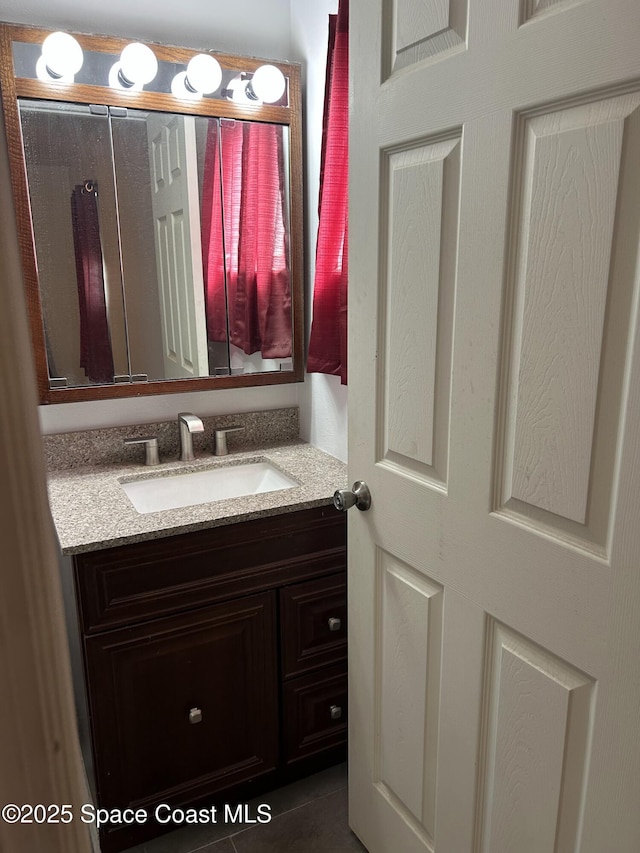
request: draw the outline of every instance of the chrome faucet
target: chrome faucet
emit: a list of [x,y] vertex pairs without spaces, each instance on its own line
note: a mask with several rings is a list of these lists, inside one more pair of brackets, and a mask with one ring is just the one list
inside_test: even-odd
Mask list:
[[190,413],[183,412],[178,414],[178,420],[180,435],[180,445],[181,449],[180,456],[180,461],[190,461],[195,458],[193,450],[193,441],[192,434],[198,432],[204,432],[204,424],[200,418]]

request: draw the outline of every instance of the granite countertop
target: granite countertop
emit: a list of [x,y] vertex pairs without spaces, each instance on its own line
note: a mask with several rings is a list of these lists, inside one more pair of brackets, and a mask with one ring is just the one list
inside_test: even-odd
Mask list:
[[[51,510],[63,555],[73,554],[217,526],[240,522],[245,520],[331,504],[334,490],[346,487],[347,477],[346,465],[334,457],[298,440],[291,440],[218,457],[203,452],[192,462],[169,461],[153,467],[132,463],[86,466],[50,471],[48,483]],[[227,466],[267,460],[298,482],[299,486],[261,494],[233,498],[176,509],[139,514],[121,487],[120,481],[154,477],[164,474],[180,474],[221,466]]]

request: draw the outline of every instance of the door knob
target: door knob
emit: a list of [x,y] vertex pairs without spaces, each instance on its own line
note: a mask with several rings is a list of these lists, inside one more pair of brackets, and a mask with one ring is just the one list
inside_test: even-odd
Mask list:
[[359,510],[364,511],[369,510],[371,503],[371,497],[369,489],[364,481],[356,481],[353,485],[352,490],[338,490],[334,493],[333,502],[336,509],[343,512],[355,505]]
[[195,707],[190,709],[189,714],[189,724],[196,724],[201,722],[203,717],[201,709]]

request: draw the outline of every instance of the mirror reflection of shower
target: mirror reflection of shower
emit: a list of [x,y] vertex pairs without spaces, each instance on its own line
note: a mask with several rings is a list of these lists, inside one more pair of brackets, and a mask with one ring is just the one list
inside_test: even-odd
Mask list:
[[[56,387],[248,373],[291,369],[291,295],[289,247],[288,128],[282,126],[112,107],[20,99],[20,112],[51,382]],[[85,187],[90,182],[99,192],[94,198],[102,264],[79,264],[70,200],[76,186]],[[253,198],[245,187],[243,228],[238,227],[239,209],[223,208],[223,198],[237,199],[257,167],[262,174],[273,173],[272,179],[260,183],[269,191],[266,200]],[[83,303],[80,267],[93,269],[93,281],[102,267],[103,314],[92,299],[90,313]],[[264,258],[266,241],[275,233],[279,242],[266,275],[256,273],[256,257]],[[223,296],[222,336],[212,320],[212,308]],[[224,282],[210,271],[217,246],[225,246],[218,263]],[[223,139],[245,140],[244,161],[240,144],[233,150]],[[270,140],[250,144],[246,141],[261,134]],[[250,215],[251,204],[260,214]],[[212,203],[213,173],[216,187]],[[224,143],[227,155],[219,156]],[[275,157],[272,168],[266,158]],[[265,231],[267,216],[273,219]]]
[[80,366],[91,383],[102,384],[113,381],[114,369],[107,308],[108,300],[107,274],[103,260],[98,201],[98,183],[92,179],[87,179],[75,186],[71,194],[71,211],[78,297],[80,332]]

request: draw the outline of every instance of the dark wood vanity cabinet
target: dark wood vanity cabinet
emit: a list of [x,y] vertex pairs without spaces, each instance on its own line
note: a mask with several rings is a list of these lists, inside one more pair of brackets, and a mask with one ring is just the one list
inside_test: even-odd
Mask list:
[[[98,808],[144,808],[151,816],[159,803],[181,808],[225,802],[243,803],[248,797],[345,758],[346,737],[346,519],[331,507],[321,507],[92,552],[73,557]],[[113,853],[175,826],[158,826],[152,818],[141,826],[111,825],[100,829],[103,853]]]

